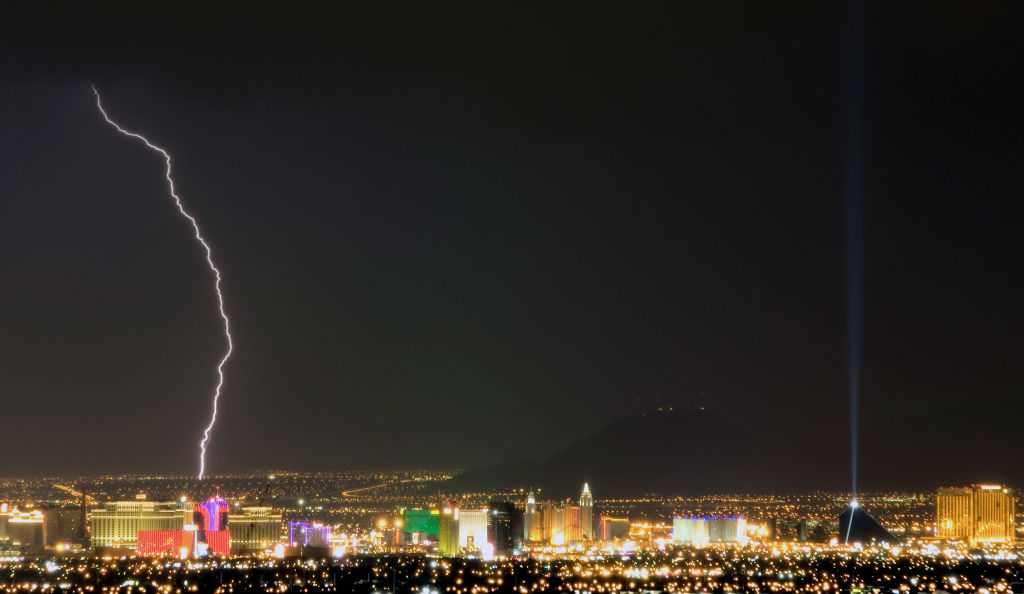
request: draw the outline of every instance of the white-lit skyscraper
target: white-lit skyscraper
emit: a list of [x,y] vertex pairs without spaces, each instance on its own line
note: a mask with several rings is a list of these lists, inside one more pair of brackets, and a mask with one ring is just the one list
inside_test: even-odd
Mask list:
[[460,549],[465,547],[481,549],[487,541],[487,510],[471,510],[463,509],[459,511],[458,528],[458,544]]
[[542,524],[540,516],[538,512],[535,496],[531,488],[528,495],[525,507],[523,527],[523,535],[524,541],[540,541],[542,538]]
[[594,534],[593,499],[588,483],[584,483],[583,489],[579,499],[580,515],[580,530],[579,532],[581,540],[594,540]]

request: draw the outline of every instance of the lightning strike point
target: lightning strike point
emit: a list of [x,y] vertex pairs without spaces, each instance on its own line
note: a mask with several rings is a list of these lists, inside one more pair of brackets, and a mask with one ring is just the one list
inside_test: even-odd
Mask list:
[[220,317],[222,318],[227,348],[225,353],[217,366],[218,381],[213,394],[211,419],[203,432],[203,437],[199,445],[200,453],[198,478],[203,479],[205,475],[205,457],[208,445],[217,417],[219,400],[225,380],[224,367],[233,352],[233,343],[230,331],[230,322],[226,313],[221,285],[222,275],[213,260],[211,247],[202,236],[197,220],[185,209],[181,199],[176,191],[172,175],[172,160],[170,154],[163,148],[154,144],[141,134],[124,128],[109,117],[102,104],[101,96],[96,86],[92,84],[92,89],[96,98],[96,105],[104,120],[121,134],[142,142],[151,150],[160,154],[165,162],[165,177],[167,181],[170,196],[173,200],[179,212],[192,226],[196,240],[201,244],[205,251],[207,264],[215,279],[214,285]]

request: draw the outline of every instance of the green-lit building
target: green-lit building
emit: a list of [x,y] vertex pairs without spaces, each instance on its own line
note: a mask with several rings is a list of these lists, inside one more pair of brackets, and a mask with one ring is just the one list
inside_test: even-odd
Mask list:
[[437,543],[440,535],[440,510],[411,509],[402,511],[401,519],[402,523],[403,544],[416,544]]

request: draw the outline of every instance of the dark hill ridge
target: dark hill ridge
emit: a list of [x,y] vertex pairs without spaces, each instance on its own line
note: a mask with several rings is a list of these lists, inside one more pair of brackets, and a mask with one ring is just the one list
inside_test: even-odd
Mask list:
[[[604,496],[652,493],[690,495],[721,493],[808,492],[818,490],[848,491],[850,487],[849,448],[846,432],[818,422],[797,428],[741,426],[704,410],[664,411],[620,419],[587,438],[569,446],[542,462],[520,460],[468,471],[449,482],[451,492],[539,486],[547,493],[565,496],[577,493],[585,480]],[[1024,484],[1024,472],[1017,462],[1024,453],[1024,443],[1005,432],[988,432],[977,429],[955,431],[956,419],[972,418],[966,411],[944,411],[928,417],[929,421],[889,418],[868,425],[875,431],[862,430],[860,482],[861,490],[912,489],[930,490],[942,485],[997,482],[1015,486]]]
[[725,421],[713,413],[698,411],[660,411],[618,420],[595,434],[562,450],[542,463],[523,460],[467,472],[452,481],[452,489],[483,489],[538,484],[548,493],[576,493],[585,480],[600,486],[603,494],[633,494],[649,492],[700,493],[743,490],[749,476],[763,465],[765,452],[774,449],[770,438],[752,433]]

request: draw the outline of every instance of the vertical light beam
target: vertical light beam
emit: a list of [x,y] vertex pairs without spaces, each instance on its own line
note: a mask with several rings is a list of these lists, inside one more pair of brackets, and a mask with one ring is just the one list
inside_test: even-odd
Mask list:
[[110,117],[103,107],[100,94],[95,86],[91,86],[96,98],[96,105],[106,122],[122,134],[140,141],[150,149],[160,154],[165,162],[165,175],[170,195],[182,216],[187,219],[193,228],[195,237],[205,250],[207,263],[215,278],[215,289],[220,316],[223,321],[223,327],[227,348],[217,367],[218,380],[213,394],[212,411],[209,423],[203,431],[203,437],[200,443],[200,453],[198,478],[203,480],[205,473],[205,457],[208,443],[217,418],[219,400],[225,380],[224,367],[233,352],[233,343],[230,331],[230,322],[226,313],[221,285],[222,274],[213,261],[211,248],[202,235],[196,218],[186,211],[181,199],[176,192],[172,174],[172,160],[170,154],[163,148],[154,144],[141,134],[124,129]]
[[846,253],[847,359],[852,502],[856,502],[858,487],[859,415],[863,313],[863,238],[866,72],[868,65],[866,42],[868,27],[867,10],[863,0],[845,0],[842,29],[840,101],[841,128],[844,134],[844,169],[846,241]]

